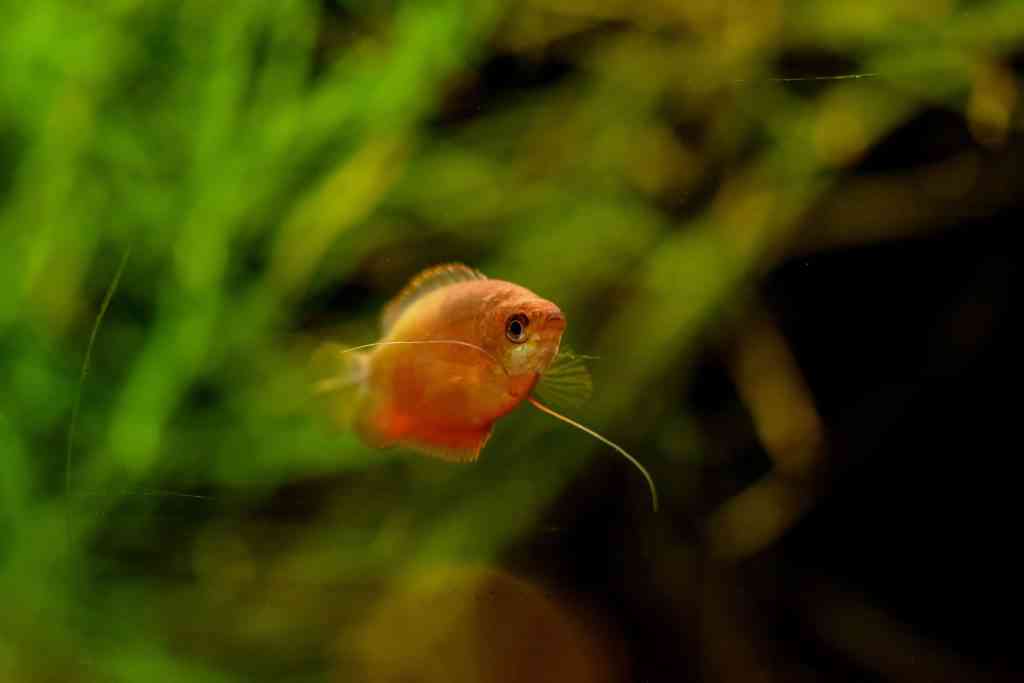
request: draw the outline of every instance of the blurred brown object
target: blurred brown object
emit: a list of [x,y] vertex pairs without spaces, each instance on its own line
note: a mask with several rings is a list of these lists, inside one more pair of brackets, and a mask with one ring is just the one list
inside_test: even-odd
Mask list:
[[601,626],[576,614],[538,586],[497,568],[484,566],[440,566],[399,581],[364,626],[348,641],[347,637],[339,645],[343,655],[351,655],[355,671],[340,671],[337,680],[361,680],[374,682],[407,681],[458,683],[499,683],[511,681],[605,683],[627,680],[620,655]]
[[983,668],[969,658],[957,654],[940,642],[929,639],[874,604],[868,596],[846,588],[833,581],[808,575],[799,607],[820,638],[867,668],[892,681],[926,681],[933,683],[972,681],[976,682],[1016,680],[1011,674]]
[[730,374],[749,414],[760,442],[774,464],[772,472],[722,504],[709,520],[709,537],[714,554],[721,559],[737,560],[756,554],[772,544],[804,514],[816,497],[816,473],[823,456],[825,442],[822,425],[811,395],[791,350],[775,322],[762,310],[751,314],[728,357]]
[[793,354],[777,325],[765,313],[757,313],[742,335],[731,359],[730,368],[737,390],[751,415],[759,438],[779,472],[792,476],[803,476],[813,467],[820,453],[823,441],[822,426],[811,396]]

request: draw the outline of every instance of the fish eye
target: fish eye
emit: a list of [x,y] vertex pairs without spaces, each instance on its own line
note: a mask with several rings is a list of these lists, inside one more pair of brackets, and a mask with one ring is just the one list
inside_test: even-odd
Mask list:
[[518,313],[508,318],[506,325],[506,336],[512,343],[521,343],[525,342],[527,337],[526,330],[529,320],[524,314]]

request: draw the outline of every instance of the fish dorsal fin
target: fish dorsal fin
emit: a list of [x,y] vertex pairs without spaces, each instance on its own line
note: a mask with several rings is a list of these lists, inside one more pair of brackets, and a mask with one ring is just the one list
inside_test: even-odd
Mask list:
[[448,263],[431,267],[417,274],[385,307],[381,317],[381,329],[383,334],[387,333],[405,310],[416,301],[431,292],[449,285],[467,281],[488,279],[482,273],[461,263]]

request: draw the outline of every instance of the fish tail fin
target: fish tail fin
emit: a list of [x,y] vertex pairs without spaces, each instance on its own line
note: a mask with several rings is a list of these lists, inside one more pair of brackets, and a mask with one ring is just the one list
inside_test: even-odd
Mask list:
[[317,348],[311,359],[311,381],[313,394],[322,401],[326,412],[333,421],[342,426],[350,426],[355,418],[359,397],[369,375],[369,353],[354,351],[335,343],[324,343]]

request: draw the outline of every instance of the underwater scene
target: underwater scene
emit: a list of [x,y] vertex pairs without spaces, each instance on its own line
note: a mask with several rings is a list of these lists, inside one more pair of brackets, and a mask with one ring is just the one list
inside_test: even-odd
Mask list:
[[1024,208],[1024,4],[1016,0],[676,0],[425,0],[5,2],[0,13],[0,591],[0,683],[305,683],[1014,682],[1024,671],[1016,627],[1022,608],[1018,458],[1010,298]]

